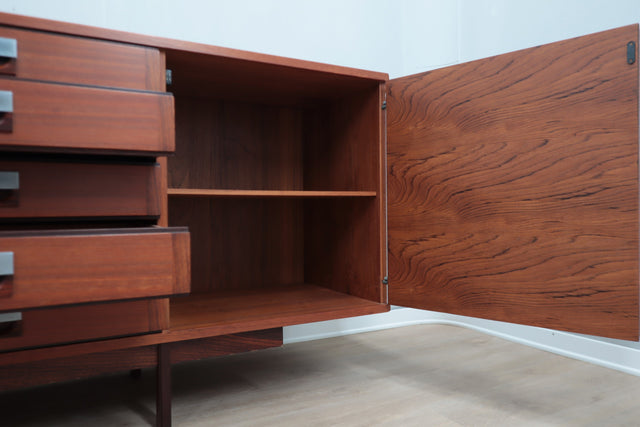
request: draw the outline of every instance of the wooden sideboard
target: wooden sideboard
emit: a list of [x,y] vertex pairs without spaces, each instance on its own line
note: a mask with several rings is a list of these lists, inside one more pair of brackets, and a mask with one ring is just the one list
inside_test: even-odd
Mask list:
[[158,425],[170,425],[170,363],[282,345],[282,326],[384,312],[393,304],[631,340],[638,340],[638,26],[631,26],[393,80],[386,74],[0,13],[0,310],[5,321],[0,340],[0,388],[8,389],[115,371],[155,366],[158,370]]

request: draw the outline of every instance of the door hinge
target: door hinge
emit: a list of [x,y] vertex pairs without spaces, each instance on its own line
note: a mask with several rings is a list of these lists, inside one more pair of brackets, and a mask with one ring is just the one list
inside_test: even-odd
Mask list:
[[388,276],[384,276],[383,280],[382,278],[382,283],[384,286],[383,293],[384,291],[384,302],[387,304],[389,304],[389,295]]
[[636,44],[634,41],[630,41],[627,45],[627,63],[630,65],[634,64],[636,60]]
[[172,83],[172,70],[168,69],[166,69],[165,79],[166,81],[166,85],[171,85]]
[[387,102],[385,101],[383,101],[382,104],[381,108],[382,110],[386,110],[387,106]]

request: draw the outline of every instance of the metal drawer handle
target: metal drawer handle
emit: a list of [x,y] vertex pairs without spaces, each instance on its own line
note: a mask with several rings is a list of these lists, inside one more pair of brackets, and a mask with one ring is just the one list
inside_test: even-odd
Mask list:
[[10,312],[8,313],[0,313],[0,338],[6,338],[20,336],[22,331],[22,312]]
[[17,40],[9,38],[0,38],[0,74],[12,75],[16,75],[16,66],[18,54],[17,50]]
[[0,171],[0,190],[19,190],[19,172],[9,171]]
[[18,202],[19,196],[18,192],[19,188],[19,172],[7,171],[0,171],[0,208],[7,207],[14,207],[18,206]]
[[0,89],[0,113],[12,113],[13,111],[13,93],[10,91],[1,91]]
[[14,252],[0,252],[0,277],[8,276],[12,276],[14,273]]
[[13,129],[13,93],[10,91],[0,91],[0,132],[10,133]]
[[13,282],[12,277],[14,274],[14,252],[0,252],[0,297],[9,297],[12,295],[13,287]]
[[17,46],[17,40],[10,38],[0,38],[0,57],[10,59],[15,59],[18,57]]

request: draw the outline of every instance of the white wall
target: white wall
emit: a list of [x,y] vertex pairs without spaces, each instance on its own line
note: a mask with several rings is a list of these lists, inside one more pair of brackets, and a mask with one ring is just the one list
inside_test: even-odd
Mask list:
[[[193,41],[372,70],[388,72],[392,78],[602,30],[640,21],[640,0],[635,0],[380,0],[334,0],[312,1],[290,0],[237,0],[231,1],[175,0],[0,0],[0,11]],[[640,373],[640,344],[602,340],[538,329],[425,312],[393,310],[390,314],[357,320],[346,320],[321,325],[324,332],[317,332],[314,326],[289,328],[286,339],[293,341],[309,337],[334,335],[346,331],[358,331],[402,323],[396,317],[409,316],[412,322],[451,322],[463,324],[541,347],[635,373]],[[597,356],[592,349],[594,344],[599,350]]]
[[0,0],[0,11],[9,12],[146,34],[205,43],[228,47],[379,71],[387,70],[387,64],[397,62],[400,54],[396,48],[400,43],[400,32],[385,31],[385,22],[390,19],[394,21],[398,12],[386,12],[391,2],[387,0],[333,0],[313,1],[285,0],[235,0],[231,1],[183,0]]

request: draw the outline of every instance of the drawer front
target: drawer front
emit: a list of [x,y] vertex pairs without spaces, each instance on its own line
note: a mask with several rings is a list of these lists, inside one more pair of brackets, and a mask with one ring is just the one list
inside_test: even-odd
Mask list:
[[98,86],[156,91],[164,91],[164,65],[158,49],[135,46],[76,37],[57,35],[40,32],[14,29],[7,27],[0,27],[0,54],[4,60],[0,67],[0,75],[13,75],[19,78]]
[[59,308],[45,309],[22,312],[22,319],[13,323],[4,325],[0,322],[0,351],[5,351],[92,340],[155,332],[168,328],[168,302],[165,298],[154,300],[140,300],[115,303],[97,304]]
[[60,231],[38,232],[12,232],[0,233],[0,311],[9,311],[40,307],[163,296],[188,292],[190,287],[189,254],[189,235],[185,228],[145,228],[141,229]]
[[130,153],[159,154],[172,152],[175,146],[173,97],[169,94],[147,93],[91,88],[6,79],[0,79],[0,145],[21,149],[39,149],[68,152]]
[[103,164],[24,161],[0,161],[0,218],[48,218],[71,217],[77,218],[94,217],[159,217],[161,208],[160,203],[160,167],[156,164]]

